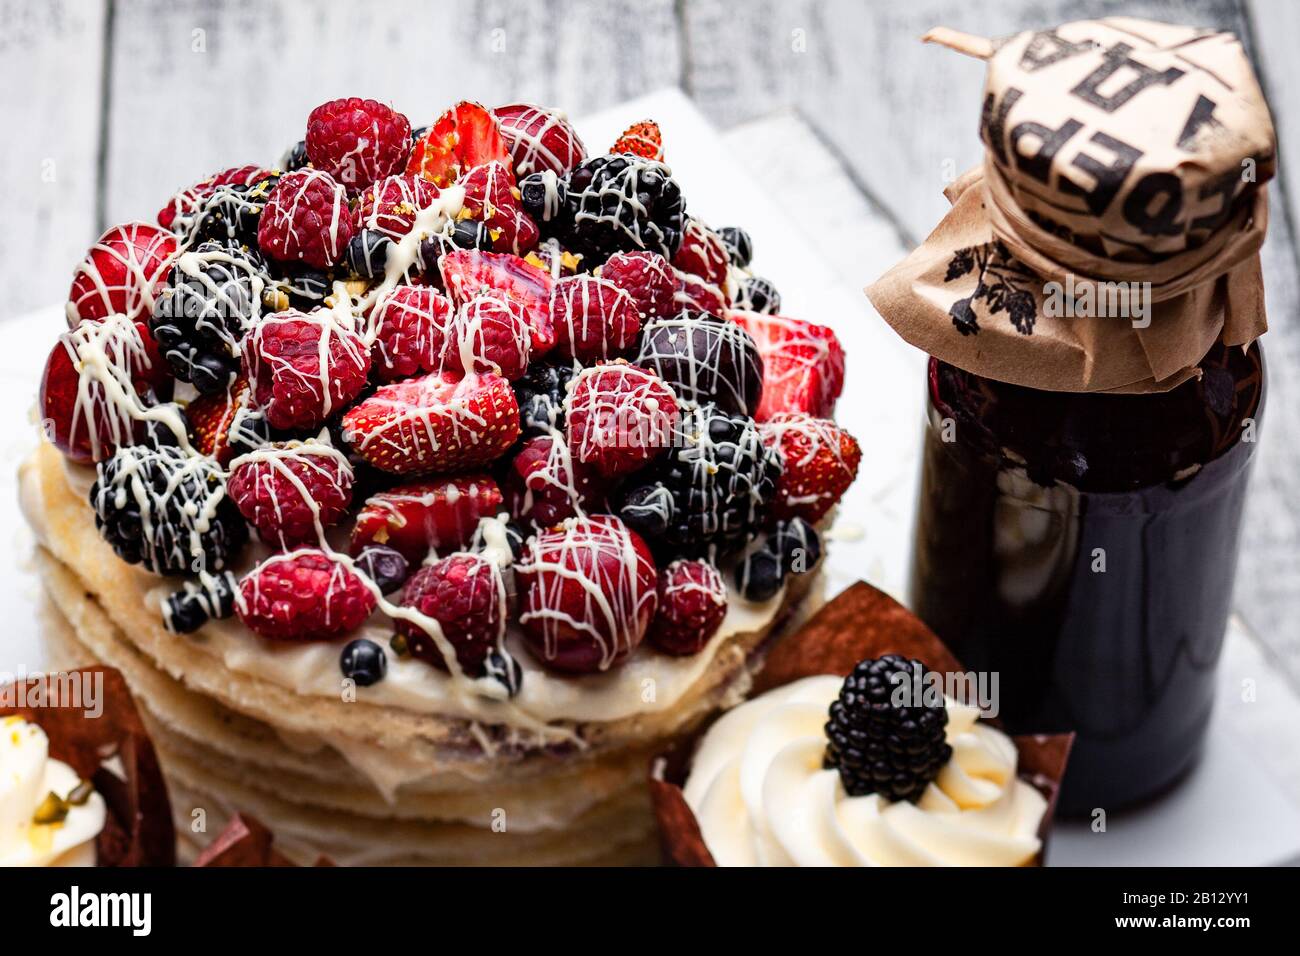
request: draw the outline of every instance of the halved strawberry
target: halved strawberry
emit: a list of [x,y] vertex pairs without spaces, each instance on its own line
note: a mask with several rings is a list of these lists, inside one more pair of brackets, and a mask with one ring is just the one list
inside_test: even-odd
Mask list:
[[350,540],[349,550],[354,556],[370,545],[379,544],[394,548],[413,564],[421,563],[432,550],[457,550],[469,542],[481,517],[496,515],[502,508],[503,496],[495,481],[485,474],[472,474],[400,485],[371,496],[359,510]]
[[220,464],[226,465],[239,453],[247,451],[262,443],[264,424],[261,413],[251,408],[249,398],[250,384],[246,375],[240,375],[227,392],[198,397],[186,407],[186,416],[194,445],[202,454],[210,456]]
[[754,340],[762,356],[764,369],[762,398],[754,417],[761,423],[781,412],[803,412],[818,418],[830,418],[844,382],[844,352],[833,331],[827,327],[785,316],[764,314],[732,309],[727,315],[747,330]]
[[555,347],[556,336],[552,320],[550,302],[555,281],[549,273],[514,255],[473,250],[452,250],[441,257],[440,268],[444,286],[454,302],[461,306],[480,292],[490,290],[505,294],[522,304],[532,333],[531,349],[534,360]]
[[406,169],[407,174],[419,175],[442,187],[450,186],[466,171],[489,162],[499,161],[511,168],[511,156],[501,132],[498,120],[482,105],[468,101],[461,101],[444,113],[414,145]]
[[385,385],[347,411],[342,418],[342,438],[361,458],[380,470],[401,475],[446,472],[484,465],[503,455],[521,433],[517,401],[508,380],[491,373],[461,377],[444,371]]
[[779,521],[798,516],[814,525],[837,503],[855,478],[861,459],[861,450],[853,436],[828,419],[817,418],[801,412],[779,412],[759,428],[763,444],[780,452],[783,460],[783,470],[770,506],[772,515]]

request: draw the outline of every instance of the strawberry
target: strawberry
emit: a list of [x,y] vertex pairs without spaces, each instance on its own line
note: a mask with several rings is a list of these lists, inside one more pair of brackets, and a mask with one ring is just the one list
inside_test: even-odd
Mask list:
[[507,500],[512,517],[531,522],[540,527],[552,526],[565,519],[591,510],[598,501],[608,483],[592,468],[573,458],[565,441],[557,436],[537,436],[526,441],[511,463],[511,469],[505,480]]
[[357,556],[372,545],[383,545],[394,549],[413,565],[423,562],[431,550],[448,551],[459,549],[469,542],[481,518],[496,515],[503,505],[502,494],[494,480],[482,473],[403,484],[372,495],[359,510],[349,543],[349,552]]
[[522,256],[536,246],[540,237],[538,226],[523,208],[513,174],[505,163],[493,162],[472,168],[458,181],[465,189],[464,208],[470,218],[480,221],[488,228],[494,252],[509,252]]
[[565,402],[566,425],[569,445],[577,459],[609,477],[629,473],[644,466],[669,444],[677,421],[678,405],[674,392],[652,372],[620,360],[583,369],[574,379]]
[[554,286],[550,310],[561,356],[587,361],[613,357],[633,344],[641,326],[639,309],[632,296],[610,280],[583,274],[559,279]]
[[682,271],[698,276],[710,285],[721,289],[725,288],[729,267],[729,254],[720,236],[695,217],[688,217],[683,232],[682,242],[672,261],[672,265]]
[[463,304],[483,290],[490,290],[506,294],[522,304],[532,333],[531,344],[533,358],[540,357],[553,348],[557,341],[549,307],[554,281],[550,274],[514,255],[473,250],[452,250],[442,256],[439,265],[444,287],[456,304]]
[[502,134],[512,155],[514,172],[519,179],[535,172],[549,171],[562,176],[584,159],[586,154],[584,145],[566,118],[557,112],[526,104],[513,104],[494,108],[492,112],[499,122]]
[[855,478],[861,458],[861,451],[856,440],[832,421],[813,417],[801,412],[778,412],[759,426],[764,445],[779,451],[783,460],[783,470],[770,506],[772,515],[780,521],[797,516],[814,525],[837,503]]
[[379,297],[368,316],[374,339],[371,348],[372,367],[378,380],[389,382],[442,368],[453,311],[452,303],[447,297],[429,287],[401,285]]
[[176,236],[157,227],[137,222],[111,227],[93,245],[76,269],[69,293],[66,309],[69,327],[74,327],[82,319],[101,319],[116,313],[124,314],[133,321],[145,320],[152,314],[155,300],[168,278],[177,249]]
[[689,310],[707,312],[721,317],[726,313],[728,301],[724,289],[707,282],[699,276],[671,266],[676,283],[673,311]]
[[193,444],[203,454],[211,457],[222,465],[227,465],[236,455],[258,448],[266,439],[266,424],[264,414],[253,409],[250,404],[251,386],[246,376],[240,375],[227,392],[195,398],[185,409]]
[[610,150],[610,154],[633,154],[650,160],[663,161],[664,157],[661,130],[652,119],[632,124],[619,138]]
[[516,571],[522,612],[519,619],[526,643],[544,666],[556,671],[579,674],[605,671],[626,659],[642,642],[657,604],[655,564],[644,541],[617,517],[600,514],[589,518],[575,518],[531,538]]
[[803,412],[817,418],[830,418],[843,386],[844,374],[844,352],[833,331],[827,327],[785,316],[733,310],[727,314],[750,333],[763,357],[764,373],[762,398],[754,418],[764,422],[780,412]]
[[461,101],[443,114],[413,146],[406,168],[407,174],[418,175],[442,187],[450,185],[471,168],[495,161],[510,165],[511,157],[497,119],[482,106],[474,102]]
[[501,456],[520,435],[519,411],[513,390],[505,379],[491,373],[463,377],[447,372],[439,372],[383,386],[348,410],[342,418],[342,437],[362,459],[380,470],[399,475],[452,471],[484,465]]
[[448,328],[448,340],[443,362],[443,368],[455,372],[481,372],[492,371],[511,381],[520,378],[528,368],[531,352],[531,333],[523,307],[515,298],[493,292],[477,295],[465,302],[457,312]]

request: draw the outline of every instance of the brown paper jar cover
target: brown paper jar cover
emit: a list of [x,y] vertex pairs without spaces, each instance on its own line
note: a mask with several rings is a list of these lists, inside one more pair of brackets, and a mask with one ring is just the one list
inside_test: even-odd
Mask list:
[[[107,804],[106,824],[96,840],[96,866],[171,866],[175,864],[175,835],[168,792],[151,742],[121,672],[109,667],[89,667],[26,679],[24,695],[19,697],[13,684],[0,691],[0,717],[17,716],[42,728],[49,740],[50,756],[71,766],[84,780],[90,780]],[[97,718],[86,715],[83,701],[71,701],[57,692],[56,682],[84,679],[84,675],[103,675],[102,712]],[[126,778],[120,777],[103,764],[112,757],[118,758]],[[41,706],[18,706],[7,701],[45,700]]]
[[[1018,34],[994,43],[939,28],[925,38],[988,60],[981,114],[985,161],[945,190],[954,206],[921,246],[866,290],[877,310],[905,340],[948,363],[988,378],[1050,391],[1143,393],[1168,390],[1197,374],[1196,365],[1217,341],[1245,347],[1267,329],[1259,255],[1268,222],[1266,183],[1275,172],[1275,135],[1268,108],[1241,44],[1232,34],[1119,17]],[[1056,307],[1068,293],[1093,303],[1086,316],[1062,315]],[[1122,294],[1131,282],[1150,310],[1136,321]]]
[[[797,632],[783,636],[772,647],[752,690],[751,697],[806,677],[828,674],[846,676],[859,661],[894,653],[919,661],[937,672],[960,672],[965,669],[927,626],[894,599],[864,582],[858,582],[829,602]],[[682,788],[690,770],[690,757],[707,727],[659,757],[651,767],[649,785],[666,861],[679,866],[715,866]],[[1047,803],[1037,834],[1041,845],[1033,865],[1042,865],[1059,790],[1074,734],[1013,736],[1018,753],[1018,775],[1041,792]]]

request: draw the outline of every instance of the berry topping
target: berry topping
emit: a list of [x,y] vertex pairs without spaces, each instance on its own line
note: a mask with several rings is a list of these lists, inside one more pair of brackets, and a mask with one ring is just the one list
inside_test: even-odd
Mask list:
[[654,319],[645,329],[636,363],[652,370],[671,386],[681,400],[700,404],[712,402],[728,413],[752,415],[759,405],[763,382],[763,365],[754,341],[740,326],[709,313],[684,311],[673,317]]
[[409,175],[390,175],[368,187],[362,193],[357,212],[358,229],[373,231],[398,242],[414,227],[417,214],[435,203],[441,194],[439,188],[421,177]]
[[764,443],[780,452],[784,465],[772,506],[772,514],[778,518],[800,517],[815,524],[837,503],[855,478],[861,458],[861,451],[856,440],[831,420],[814,418],[802,412],[780,412],[759,427]]
[[262,252],[273,259],[285,262],[300,261],[318,269],[330,268],[341,260],[354,231],[354,217],[348,208],[346,191],[330,174],[318,169],[305,169],[283,175],[270,193],[258,224],[257,243]]
[[681,243],[684,213],[684,205],[680,190],[668,167],[659,162],[630,155],[588,158],[570,172],[567,185],[566,209],[562,219],[561,237],[566,245],[594,262],[603,262],[614,252],[640,250],[657,252],[671,259]]
[[844,352],[833,331],[827,327],[784,316],[732,311],[729,317],[751,334],[763,359],[764,381],[761,403],[755,417],[762,422],[781,412],[803,412],[818,418],[830,418],[843,386],[844,372]]
[[672,260],[672,265],[680,270],[697,276],[713,287],[724,288],[727,279],[729,262],[727,250],[721,238],[695,217],[687,217],[680,247]]
[[465,302],[456,313],[450,326],[443,367],[452,372],[493,372],[509,380],[519,379],[527,369],[531,353],[531,332],[523,306],[515,298],[495,292],[488,292],[477,295]]
[[657,603],[655,564],[643,540],[613,515],[598,515],[588,518],[575,518],[532,538],[516,571],[522,612],[520,618],[526,642],[545,666],[557,671],[575,673],[605,671],[626,659],[643,640]]
[[[894,655],[859,662],[843,684],[837,700],[832,703],[825,728],[828,744],[824,758],[825,769],[837,769],[846,792],[853,797],[878,792],[885,800],[915,802],[952,756],[951,746],[946,742],[947,711],[943,700],[926,700],[926,668],[921,662]],[[899,689],[905,687],[908,691],[900,696]]]
[[426,372],[438,371],[442,367],[447,345],[448,328],[452,321],[453,305],[446,296],[426,286],[400,285],[381,295],[373,307],[369,319],[373,334],[371,361],[377,378],[385,383]]
[[513,173],[505,163],[493,162],[472,169],[459,181],[465,190],[464,209],[470,217],[483,223],[488,229],[493,249],[498,252],[508,252],[523,255],[536,246],[539,238],[538,226],[524,209]]
[[67,458],[80,463],[99,461],[112,455],[119,446],[132,444],[141,439],[149,405],[149,384],[166,366],[152,339],[124,315],[113,315],[102,321],[84,321],[60,336],[48,357],[41,382],[39,401],[45,435]]
[[635,301],[628,293],[610,280],[585,274],[558,279],[554,287],[550,309],[557,340],[557,349],[562,356],[588,361],[613,357],[633,344],[641,326],[639,310]]
[[138,446],[119,448],[112,457],[97,464],[97,477],[89,493],[97,529],[124,562],[142,565],[156,574],[177,575],[221,571],[247,540],[247,526],[228,494],[219,468],[209,459],[188,454],[177,447]]
[[310,162],[306,149],[305,138],[293,144],[281,157],[277,165],[280,170],[284,172],[293,171],[307,166]]
[[670,443],[678,416],[678,403],[673,391],[653,373],[621,360],[584,369],[573,380],[566,402],[566,421],[569,445],[578,460],[593,467],[606,476],[625,474],[640,469]]
[[741,278],[737,286],[733,305],[734,309],[766,314],[776,314],[780,312],[782,302],[781,297],[774,284],[769,279],[753,276]]
[[501,456],[519,436],[519,416],[516,400],[508,381],[492,373],[462,377],[444,371],[383,386],[343,414],[342,437],[362,459],[380,470],[401,475],[460,470],[486,464]]
[[241,621],[254,632],[269,639],[292,641],[332,640],[358,628],[374,610],[377,599],[365,580],[341,561],[318,549],[303,549],[271,556],[242,578],[236,600],[236,611]]
[[370,353],[362,338],[329,309],[306,313],[289,310],[265,316],[254,328],[245,342],[245,356],[256,406],[264,410],[271,426],[280,429],[314,429],[354,399],[364,386],[370,367]]
[[742,597],[751,602],[761,603],[770,600],[780,591],[784,578],[780,557],[772,551],[761,548],[744,557],[736,566],[735,572],[736,587]]
[[776,522],[759,547],[751,551],[735,566],[736,587],[745,598],[759,603],[773,597],[790,574],[801,574],[815,568],[822,554],[821,538],[811,524],[796,516],[787,521]]
[[658,577],[658,607],[649,632],[649,641],[658,651],[677,656],[687,656],[697,653],[705,647],[717,631],[726,615],[727,605],[726,587],[716,567],[706,561],[679,559],[660,570]]
[[[437,622],[443,639],[449,644],[461,669],[472,676],[483,676],[488,655],[499,648],[504,635],[506,622],[506,589],[499,565],[482,555],[457,552],[419,570],[407,582],[402,594],[402,604]],[[446,659],[441,642],[420,623],[404,618],[397,618],[397,631],[405,637],[408,650],[415,657],[441,669],[447,669]]]
[[419,175],[441,187],[451,185],[464,173],[477,166],[496,161],[510,164],[511,157],[497,119],[482,106],[476,103],[461,101],[442,115],[413,146],[406,169],[407,174]]
[[402,169],[410,148],[410,124],[405,116],[378,102],[353,97],[330,101],[315,108],[309,115],[305,140],[306,152],[313,166],[331,175],[346,187],[355,191]]
[[567,183],[550,170],[527,175],[519,184],[520,194],[520,201],[524,209],[536,223],[548,223],[558,218],[566,208],[567,200]]
[[674,294],[674,310],[702,311],[721,316],[725,314],[727,307],[727,295],[721,287],[709,283],[698,276],[673,267],[674,280],[676,284]]
[[564,406],[570,382],[577,373],[572,363],[533,362],[524,375],[513,383],[521,418],[521,429],[525,436],[548,435],[555,431],[563,432],[565,427]]
[[531,346],[534,356],[541,356],[554,347],[556,339],[550,312],[550,302],[554,281],[549,273],[513,255],[471,250],[454,250],[440,257],[440,271],[444,286],[453,300],[460,305],[484,291],[495,291],[515,299],[522,306],[532,333]]
[[755,422],[747,416],[727,413],[712,404],[685,409],[678,418],[667,455],[627,484],[619,513],[629,525],[643,534],[667,555],[722,555],[740,548],[755,535],[766,518],[781,467],[779,456],[763,445]]
[[182,588],[167,596],[163,603],[163,621],[165,628],[173,633],[186,634],[196,631],[209,621],[227,618],[234,614],[236,583],[233,575],[228,571],[213,575],[208,575],[205,580],[197,582],[186,582]]
[[344,676],[352,680],[359,686],[371,686],[384,678],[387,670],[387,656],[381,647],[372,641],[362,638],[351,640],[345,647],[340,656],[340,668]]
[[470,540],[482,517],[494,516],[501,509],[503,500],[501,492],[492,478],[481,474],[429,480],[394,487],[368,497],[358,513],[348,548],[354,555],[379,544],[395,550],[413,565],[423,562],[432,550],[446,553],[464,547]]
[[269,440],[269,426],[263,412],[253,409],[250,402],[251,387],[246,377],[240,376],[229,389],[219,395],[201,396],[187,406],[186,413],[191,441],[200,453],[212,457],[218,464],[226,465],[236,456],[259,448]]
[[643,323],[653,318],[670,315],[675,311],[674,298],[676,287],[676,278],[667,260],[657,253],[645,252],[614,253],[599,270],[600,276],[620,287],[633,298]]
[[174,235],[155,226],[135,222],[110,228],[97,240],[75,271],[66,308],[69,327],[75,326],[80,319],[102,319],[113,314],[123,314],[133,321],[144,321],[153,310],[155,299],[167,278],[177,246]]
[[351,273],[365,279],[380,279],[385,275],[389,253],[393,246],[393,240],[379,232],[368,229],[362,229],[354,234],[345,253],[345,264]]
[[664,157],[661,131],[654,121],[647,120],[635,123],[622,134],[610,150],[611,154],[630,154],[654,161],[662,161]]
[[352,497],[353,472],[344,456],[325,442],[312,439],[271,444],[237,458],[231,463],[227,489],[243,516],[256,528],[264,541],[284,549],[322,540],[325,529],[334,525],[346,513]]
[[262,316],[262,299],[271,284],[260,254],[240,247],[209,241],[178,256],[167,287],[160,296],[148,324],[177,379],[192,383],[202,395],[224,394],[240,371],[240,341]]
[[557,435],[536,437],[526,441],[511,463],[511,470],[506,480],[506,494],[510,512],[517,519],[530,522],[539,527],[549,527],[569,517],[591,511],[603,492],[606,483],[594,469],[574,459],[565,441]]
[[728,255],[731,264],[739,268],[746,268],[752,260],[753,252],[752,241],[747,231],[739,227],[727,226],[718,230],[718,234]]
[[[196,226],[196,221],[213,208],[207,201],[220,187],[227,186],[250,187],[272,175],[268,170],[254,164],[227,169],[177,193],[157,214],[158,224],[182,236],[191,236],[204,231]],[[282,164],[282,169],[290,168]]]
[[364,574],[385,594],[389,594],[401,587],[409,575],[409,564],[406,558],[394,548],[381,545],[368,545],[356,557],[354,568]]
[[520,179],[534,173],[545,171],[562,175],[586,157],[585,147],[566,118],[557,112],[526,104],[512,104],[495,108],[491,111],[500,123],[500,130],[512,157],[514,172]]

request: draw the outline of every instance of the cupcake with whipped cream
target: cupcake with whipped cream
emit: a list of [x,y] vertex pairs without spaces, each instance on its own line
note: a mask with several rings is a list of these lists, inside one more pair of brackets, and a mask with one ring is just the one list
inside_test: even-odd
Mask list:
[[979,708],[944,695],[933,678],[958,665],[917,619],[879,591],[860,583],[830,604],[803,631],[781,642],[772,654],[768,688],[720,717],[700,738],[688,767],[667,773],[661,763],[651,786],[668,856],[681,864],[733,866],[1019,866],[1041,864],[1055,796],[1070,744],[1068,735],[1011,738],[982,716]]

